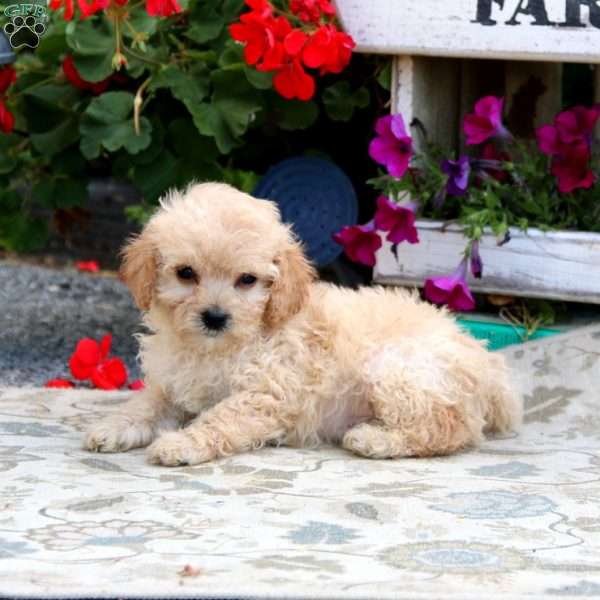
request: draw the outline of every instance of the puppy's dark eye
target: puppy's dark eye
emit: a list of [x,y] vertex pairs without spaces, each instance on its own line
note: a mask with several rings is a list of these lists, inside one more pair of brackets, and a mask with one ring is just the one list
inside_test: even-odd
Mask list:
[[196,279],[196,273],[192,268],[188,266],[184,266],[177,269],[176,273],[178,278],[185,281],[191,281]]
[[236,287],[250,287],[254,285],[257,281],[257,277],[251,274],[245,273],[240,276],[236,282]]

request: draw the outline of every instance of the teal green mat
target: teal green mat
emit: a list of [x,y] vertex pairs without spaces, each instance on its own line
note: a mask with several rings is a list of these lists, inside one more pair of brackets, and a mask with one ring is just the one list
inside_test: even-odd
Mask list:
[[[482,321],[474,321],[463,319],[458,320],[459,325],[477,339],[488,341],[488,348],[491,350],[499,350],[510,345],[524,343],[526,331],[523,327],[519,327],[508,324],[497,323]],[[549,329],[538,329],[534,334],[529,337],[527,341],[541,339],[561,333],[559,330]]]

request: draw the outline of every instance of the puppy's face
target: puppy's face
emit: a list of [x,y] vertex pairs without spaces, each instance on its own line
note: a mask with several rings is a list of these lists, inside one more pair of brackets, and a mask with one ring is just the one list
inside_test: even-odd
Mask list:
[[299,247],[281,221],[275,205],[269,202],[255,199],[224,185],[205,184],[191,187],[183,194],[173,194],[167,198],[140,236],[125,249],[122,273],[141,309],[154,311],[179,336],[200,343],[204,347],[215,351],[245,342],[265,331],[279,326],[299,310],[306,299],[313,272]]

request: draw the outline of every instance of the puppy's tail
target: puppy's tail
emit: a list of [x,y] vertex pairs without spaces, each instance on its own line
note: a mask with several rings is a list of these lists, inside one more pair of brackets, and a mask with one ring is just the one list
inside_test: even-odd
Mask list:
[[499,354],[489,354],[490,366],[487,380],[484,385],[484,392],[487,398],[487,409],[485,417],[486,425],[485,430],[489,432],[501,432],[518,431],[522,423],[523,415],[523,403],[521,397],[511,384],[509,374],[504,357]]

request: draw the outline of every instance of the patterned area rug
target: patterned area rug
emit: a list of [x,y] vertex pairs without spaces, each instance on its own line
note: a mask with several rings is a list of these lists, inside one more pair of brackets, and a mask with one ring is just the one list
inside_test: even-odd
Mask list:
[[468,599],[600,598],[600,326],[544,341],[505,350],[525,393],[526,421],[522,435],[487,441],[480,450],[440,459],[375,462],[354,457],[338,449],[310,450],[270,449],[192,468],[169,469],[145,464],[142,450],[120,455],[93,455],[80,450],[81,429],[127,399],[127,394],[73,391],[5,390],[0,393],[0,596],[217,598]]

